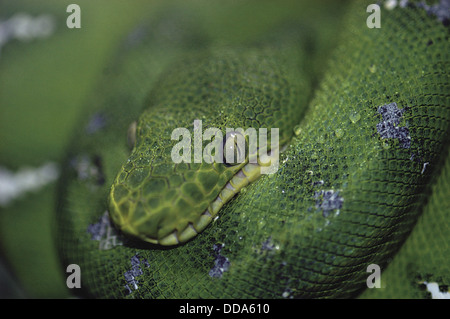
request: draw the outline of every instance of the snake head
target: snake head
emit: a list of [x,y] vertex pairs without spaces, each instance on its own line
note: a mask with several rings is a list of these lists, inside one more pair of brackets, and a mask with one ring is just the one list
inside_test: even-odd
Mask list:
[[[186,242],[195,236],[214,220],[222,206],[243,188],[260,176],[264,166],[271,166],[274,150],[287,141],[291,132],[298,115],[292,112],[292,105],[297,104],[297,90],[304,82],[288,85],[295,77],[291,74],[295,68],[274,61],[270,56],[252,51],[225,53],[221,50],[207,57],[203,56],[183,63],[167,73],[152,91],[148,100],[149,105],[141,115],[135,129],[136,138],[128,139],[135,142],[131,154],[120,170],[111,188],[109,202],[111,219],[122,232],[154,244],[173,245]],[[223,154],[229,154],[230,148],[232,154],[244,160],[231,163]],[[243,135],[246,141],[244,148],[236,146],[236,139]],[[215,149],[214,153],[206,152],[211,144],[220,141],[220,145],[208,149]],[[255,148],[254,134],[250,133],[251,128],[257,132],[258,142]],[[264,128],[266,132],[265,143],[261,143],[261,132]],[[179,142],[179,135],[173,133],[180,128],[183,141]],[[182,160],[174,159],[182,148]],[[203,121],[203,127],[198,127],[199,119]],[[271,138],[277,135],[276,146]],[[278,127],[282,130],[278,141]],[[215,158],[212,162],[205,153]],[[179,146],[184,140],[188,146]],[[276,134],[272,134],[272,129],[276,129]]]
[[[208,145],[218,146],[212,150],[224,150],[219,154],[223,161],[210,161],[205,153],[200,163],[189,163],[174,161],[173,151],[181,143],[163,138],[153,139],[147,137],[165,130],[148,124],[158,118],[162,121],[155,125],[164,126],[171,121],[149,113],[143,116],[136,129],[136,142],[130,156],[122,167],[111,188],[109,202],[111,218],[117,227],[124,233],[154,244],[165,245],[175,245],[188,241],[199,233],[214,220],[222,206],[243,188],[261,175],[261,165],[248,159],[255,158],[246,147],[249,138],[238,131],[231,131],[222,135],[219,129],[213,139],[202,143],[208,150]],[[244,148],[237,142],[239,137],[244,137]],[[194,143],[188,146],[189,151],[195,152]]]

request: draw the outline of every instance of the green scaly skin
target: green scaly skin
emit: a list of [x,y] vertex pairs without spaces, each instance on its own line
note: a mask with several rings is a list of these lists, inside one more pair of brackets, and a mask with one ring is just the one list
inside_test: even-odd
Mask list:
[[[288,298],[354,297],[366,287],[367,265],[378,264],[383,270],[410,233],[418,217],[435,192],[431,187],[444,165],[450,122],[448,77],[449,63],[448,28],[422,9],[411,7],[382,11],[382,29],[369,29],[366,25],[366,4],[358,1],[348,10],[338,46],[316,91],[315,85],[324,67],[325,47],[319,36],[312,50],[309,35],[316,36],[325,29],[299,32],[301,41],[284,48],[284,39],[292,39],[292,32],[274,43],[264,39],[264,32],[226,49],[208,37],[196,20],[182,22],[183,30],[175,41],[165,43],[152,26],[146,29],[145,40],[136,44],[129,40],[119,53],[121,61],[111,72],[112,78],[91,101],[98,106],[85,121],[69,150],[68,163],[62,179],[58,220],[58,242],[64,265],[75,263],[81,266],[83,292],[88,296],[114,298]],[[203,119],[204,127],[280,128],[281,144],[292,136],[288,148],[282,153],[278,173],[265,175],[245,187],[217,213],[217,217],[199,234],[180,245],[167,249],[135,238],[156,242],[177,230],[178,235],[191,223],[195,228],[201,215],[243,165],[206,164],[174,165],[169,154],[176,141],[169,139],[174,128],[185,127],[192,131],[193,119]],[[383,138],[376,125],[384,122],[379,108],[394,102],[398,105],[396,128],[407,128],[407,138]],[[128,125],[138,119],[136,141],[131,154],[126,145]],[[83,128],[96,117],[103,119],[97,130],[88,134]],[[435,277],[447,283],[448,266],[435,268]],[[120,233],[108,222],[106,210],[118,225],[133,236]],[[448,251],[436,244],[432,253],[443,256]],[[100,232],[90,225],[104,226],[108,231]]]
[[[276,49],[272,46],[234,50],[219,48],[205,56],[197,54],[177,65],[164,76],[150,96],[146,109],[140,117],[137,125],[136,140],[132,153],[120,171],[111,191],[110,215],[122,231],[153,243],[174,244],[187,241],[203,229],[213,220],[220,208],[216,203],[216,198],[222,204],[240,189],[244,181],[238,181],[235,187],[226,188],[227,183],[242,170],[246,175],[240,178],[246,180],[252,175],[243,168],[249,160],[231,166],[220,163],[194,162],[194,120],[201,120],[203,129],[214,127],[220,129],[224,137],[227,128],[232,130],[254,128],[281,128],[280,143],[285,145],[292,136],[294,126],[300,119],[302,114],[296,106],[306,104],[308,84],[302,72],[302,55],[293,53],[300,51],[301,45]],[[178,127],[190,129],[191,149],[190,163],[174,163],[171,156],[172,150],[179,141],[171,139],[173,130]],[[205,139],[201,151],[212,141]],[[277,92],[283,87],[283,95]],[[287,59],[292,55],[297,59]]]

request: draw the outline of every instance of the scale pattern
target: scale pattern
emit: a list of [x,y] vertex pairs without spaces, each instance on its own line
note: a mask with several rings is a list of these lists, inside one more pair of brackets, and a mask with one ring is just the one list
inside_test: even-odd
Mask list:
[[435,183],[433,183],[432,191],[424,210],[411,234],[394,259],[389,263],[388,267],[381,277],[381,289],[370,289],[363,293],[362,298],[406,298],[410,299],[417,298],[429,298],[431,294],[426,290],[425,283],[437,283],[444,292],[448,291],[448,284],[450,280],[450,266],[448,261],[450,254],[449,231],[450,205],[448,198],[450,191],[450,156],[448,150],[445,163],[441,173]]
[[[366,287],[367,267],[375,262],[383,269],[411,231],[431,192],[431,185],[440,171],[447,148],[450,124],[449,55],[448,28],[420,8],[410,6],[382,12],[382,29],[368,29],[366,25],[367,14],[358,0],[349,10],[339,46],[328,64],[320,86],[308,106],[307,113],[294,129],[295,136],[282,157],[278,174],[265,176],[245,189],[219,213],[219,218],[192,241],[173,249],[160,249],[121,237],[112,249],[104,250],[86,231],[90,225],[100,222],[106,208],[105,203],[110,186],[123,160],[128,156],[123,145],[117,145],[134,116],[140,112],[139,105],[145,93],[132,94],[117,81],[107,84],[117,97],[104,116],[115,124],[96,135],[76,141],[68,157],[74,162],[85,151],[103,178],[93,174],[89,182],[77,178],[75,169],[68,167],[63,178],[59,218],[60,232],[58,236],[63,264],[76,263],[84,270],[82,280],[86,294],[97,297],[138,298],[293,298],[353,297]],[[146,72],[155,75],[139,84],[140,88],[154,85],[156,77],[179,51],[166,49],[164,53],[152,53],[162,61],[159,65],[133,56],[117,71]],[[145,260],[138,271],[132,272],[136,260]],[[126,111],[119,109],[120,101],[132,106]],[[208,42],[197,36],[199,43]],[[179,41],[177,49],[186,45]]]
[[[301,118],[302,114],[296,106],[305,104],[309,88],[302,71],[302,63],[306,59],[300,54],[293,55],[302,48],[299,44],[293,47],[275,48],[271,46],[266,48],[231,50],[223,47],[210,52],[198,54],[177,64],[165,73],[149,96],[145,112],[138,120],[136,144],[130,156],[118,174],[111,193],[112,197],[110,209],[111,217],[120,228],[147,240],[161,239],[176,232],[179,236],[191,224],[198,233],[204,222],[200,218],[213,219],[215,213],[210,205],[219,195],[231,178],[245,163],[227,166],[220,163],[197,163],[197,158],[212,140],[208,138],[197,138],[195,123],[199,132],[204,133],[206,129],[217,128],[225,138],[226,130],[270,128],[280,127],[280,143],[286,143],[293,134],[293,127]],[[180,141],[171,137],[175,128],[186,128],[189,132],[189,163],[173,163],[172,150]],[[196,141],[200,142],[201,150],[195,150]],[[210,216],[201,215],[208,208]],[[286,113],[286,121],[281,115]],[[287,59],[293,56],[297,59]],[[268,138],[270,142],[270,129]]]

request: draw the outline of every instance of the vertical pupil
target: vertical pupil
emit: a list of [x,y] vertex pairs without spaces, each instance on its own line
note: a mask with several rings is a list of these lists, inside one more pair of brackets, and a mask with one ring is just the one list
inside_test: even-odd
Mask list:
[[[239,133],[234,132],[230,132],[225,136],[224,143],[224,153],[223,151],[224,159],[224,163],[229,165],[233,165],[241,163],[246,159],[243,152],[245,148],[245,144],[241,146],[239,142],[239,137],[243,137],[238,134]],[[241,140],[246,140],[242,138]]]

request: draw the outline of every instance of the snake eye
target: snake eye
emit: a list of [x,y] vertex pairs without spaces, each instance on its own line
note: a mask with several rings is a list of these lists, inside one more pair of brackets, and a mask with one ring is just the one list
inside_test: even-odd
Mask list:
[[135,121],[133,121],[130,125],[127,132],[127,143],[130,149],[131,150],[132,150],[135,144],[136,140],[136,134],[137,122]]
[[227,166],[236,165],[244,162],[247,156],[246,147],[246,140],[244,135],[235,131],[231,131],[233,132],[228,132],[224,138],[223,143],[223,161]]

